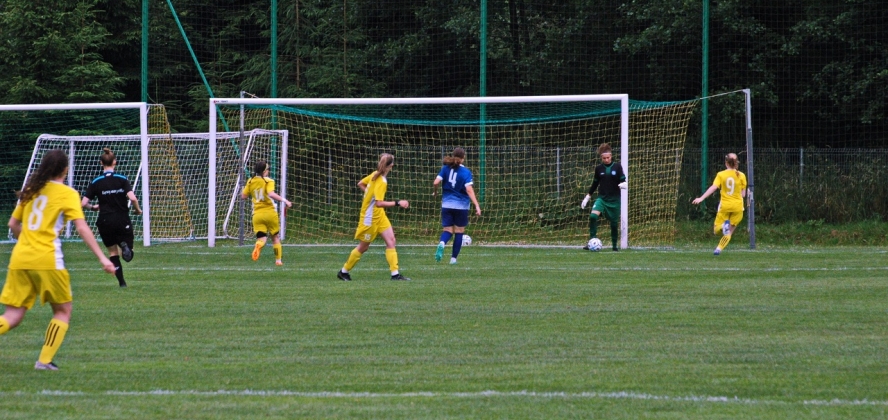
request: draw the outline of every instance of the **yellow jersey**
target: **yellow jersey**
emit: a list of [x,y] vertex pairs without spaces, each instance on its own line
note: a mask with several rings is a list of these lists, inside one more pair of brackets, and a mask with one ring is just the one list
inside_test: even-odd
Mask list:
[[65,266],[59,233],[67,222],[77,219],[84,219],[79,193],[66,185],[55,181],[49,181],[29,202],[16,204],[12,217],[22,222],[22,230],[10,256],[9,269],[42,270],[64,270]]
[[367,185],[362,202],[361,214],[359,223],[365,226],[371,226],[373,222],[385,216],[384,209],[380,207],[376,206],[376,202],[383,201],[387,190],[387,179],[383,176],[379,176],[375,181],[371,179],[376,172],[374,172],[361,180],[361,183]]
[[734,212],[743,212],[744,209],[742,192],[747,188],[747,180],[745,174],[736,170],[728,169],[718,173],[712,184],[720,189],[721,199],[719,208],[721,211]]
[[253,206],[253,213],[267,212],[276,213],[273,199],[268,195],[274,191],[275,182],[271,178],[255,176],[248,180],[243,190],[243,194],[251,198]]

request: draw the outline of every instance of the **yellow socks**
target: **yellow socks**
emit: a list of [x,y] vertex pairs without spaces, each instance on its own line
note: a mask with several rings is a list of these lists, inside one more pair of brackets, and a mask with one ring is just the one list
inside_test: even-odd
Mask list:
[[273,247],[274,255],[277,262],[281,261],[282,257],[282,245],[280,244],[274,244]]
[[727,246],[731,239],[731,235],[726,235],[721,238],[721,239],[717,248],[722,251]]
[[1,316],[0,317],[0,335],[2,335],[10,331],[10,327],[9,323],[5,317]]
[[387,248],[385,251],[385,255],[390,267],[390,270],[393,274],[398,272],[399,268],[398,263],[398,258],[397,254],[396,249],[392,248]]
[[53,318],[50,322],[46,332],[44,344],[40,353],[38,361],[44,364],[48,364],[53,361],[55,355],[59,349],[63,341],[68,328],[68,324]]
[[351,252],[343,268],[346,272],[350,271],[358,262],[361,258],[362,254],[355,247]]

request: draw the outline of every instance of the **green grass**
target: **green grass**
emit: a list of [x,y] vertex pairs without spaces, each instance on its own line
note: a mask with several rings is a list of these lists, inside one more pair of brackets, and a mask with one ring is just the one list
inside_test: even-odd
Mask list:
[[[137,247],[135,260],[125,266],[129,288],[119,289],[113,276],[101,274],[95,261],[82,244],[65,244],[75,290],[74,315],[69,333],[56,359],[59,372],[36,372],[33,367],[51,311],[38,305],[18,328],[0,338],[0,417],[7,419],[58,418],[626,418],[883,418],[888,416],[888,310],[888,252],[880,247],[760,247],[752,252],[736,241],[719,258],[710,255],[717,238],[711,236],[706,244],[668,251],[583,252],[575,249],[466,247],[457,266],[433,263],[434,247],[400,247],[401,269],[413,282],[390,282],[381,244],[375,244],[353,271],[353,283],[334,279],[350,247],[285,247],[285,267],[275,267],[268,247],[259,262],[250,261],[250,249],[224,242],[212,250],[198,243]],[[2,245],[2,266],[6,267],[10,245]]]

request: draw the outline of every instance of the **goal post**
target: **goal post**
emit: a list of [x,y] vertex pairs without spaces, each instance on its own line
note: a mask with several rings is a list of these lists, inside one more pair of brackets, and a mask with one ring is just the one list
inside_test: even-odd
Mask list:
[[[134,237],[142,239],[146,247],[153,242],[171,242],[203,239],[207,237],[205,217],[208,203],[205,194],[209,180],[207,161],[209,150],[207,133],[176,133],[172,134],[148,134],[147,139],[148,144],[147,167],[141,164],[145,159],[140,135],[65,135],[43,134],[36,140],[25,179],[36,168],[44,152],[54,149],[65,149],[70,159],[67,184],[82,193],[101,170],[98,158],[106,147],[114,152],[118,163],[115,171],[129,177],[136,196],[147,197],[152,204],[150,212],[143,205],[143,215],[132,217]],[[246,132],[224,132],[217,135],[225,147],[218,147],[217,154],[228,169],[215,175],[228,197],[218,197],[217,200],[228,201],[225,217],[225,230],[219,233],[224,237],[234,237],[238,233],[228,229],[229,221],[241,216],[234,211],[234,205],[239,198],[236,182],[239,153],[236,145],[241,136],[247,138],[248,152],[258,155],[266,152],[270,144],[286,143],[286,132],[263,130],[259,129]],[[97,215],[93,212],[84,212],[91,224]],[[147,175],[151,181],[150,188],[145,181]],[[65,237],[73,237],[69,229]]]
[[[150,233],[150,201],[147,193],[149,182],[147,170],[147,156],[149,125],[149,104],[142,102],[131,102],[127,103],[92,103],[0,105],[0,138],[9,154],[0,158],[0,166],[4,173],[10,173],[0,181],[6,191],[19,190],[24,183],[15,183],[15,170],[26,180],[34,166],[34,162],[38,163],[44,153],[34,146],[35,139],[44,133],[86,133],[91,132],[114,133],[132,133],[137,137],[142,156],[136,165],[141,176],[140,180],[145,192],[141,198],[144,215],[144,229]],[[69,159],[73,159],[73,151],[70,143],[58,146],[68,152]],[[22,160],[21,154],[27,148],[32,151],[29,161]],[[71,164],[68,176],[69,186],[73,179],[76,168]],[[146,235],[146,246],[150,245],[150,235]],[[70,225],[66,230],[70,233]],[[93,155],[96,161],[98,155]]]
[[[467,150],[466,165],[474,172],[475,190],[481,200],[482,217],[472,219],[468,230],[477,244],[521,244],[582,245],[588,237],[589,210],[578,205],[593,179],[593,170],[598,163],[597,148],[601,143],[610,143],[629,180],[629,191],[623,191],[619,246],[669,246],[674,236],[675,210],[681,154],[693,106],[682,103],[650,103],[630,101],[626,94],[513,97],[420,98],[214,98],[209,100],[209,132],[211,149],[216,147],[221,122],[243,118],[247,128],[280,129],[289,131],[288,165],[282,165],[289,180],[285,192],[294,205],[288,214],[287,227],[293,234],[288,243],[351,244],[360,203],[356,182],[374,170],[379,153],[394,153],[396,163],[386,197],[410,200],[409,211],[389,212],[401,243],[432,243],[440,231],[440,198],[431,197],[431,184],[441,166],[442,158],[458,146]],[[664,171],[662,157],[668,155],[667,169],[669,186],[649,187]],[[221,228],[213,218],[224,212],[208,208],[208,232]],[[209,203],[215,206],[216,187],[210,184]],[[211,171],[223,167],[209,153]],[[216,235],[208,235],[208,246],[215,246]],[[641,165],[656,165],[656,169],[644,170]]]
[[[210,183],[208,165],[209,133],[171,133],[163,105],[147,105],[143,103],[106,104],[4,105],[0,106],[0,140],[5,145],[0,154],[0,183],[10,199],[0,201],[1,210],[11,213],[16,201],[13,192],[21,189],[46,152],[55,149],[64,149],[70,160],[66,183],[82,194],[102,170],[99,159],[106,146],[115,153],[117,160],[116,171],[129,179],[143,211],[142,215],[132,215],[134,237],[148,247],[153,243],[207,239],[207,188]],[[286,150],[286,132],[259,129],[245,132],[218,132],[220,144],[215,153],[225,170],[215,174],[214,183],[219,182],[229,196],[217,198],[227,203],[234,201],[238,162],[240,154],[238,143],[241,137],[245,138],[251,153],[264,156],[270,151]],[[63,239],[79,239],[70,224],[61,233]],[[99,213],[85,211],[86,220],[92,228]],[[229,212],[223,215],[227,220],[242,215]],[[232,237],[237,233],[222,231],[223,237]]]

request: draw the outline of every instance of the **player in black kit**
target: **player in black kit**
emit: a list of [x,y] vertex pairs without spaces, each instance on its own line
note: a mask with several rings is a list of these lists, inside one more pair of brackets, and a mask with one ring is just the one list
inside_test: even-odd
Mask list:
[[[134,234],[127,201],[132,202],[132,207],[136,214],[142,213],[137,199],[130,183],[125,176],[115,173],[114,169],[117,163],[114,153],[108,148],[104,148],[100,159],[103,169],[103,174],[92,181],[83,196],[81,204],[84,208],[99,212],[96,224],[103,243],[108,248],[109,260],[115,265],[115,274],[119,282],[120,287],[126,287],[120,258],[127,262],[131,261],[133,257],[133,246]],[[91,204],[90,200],[98,199],[98,204]]]

